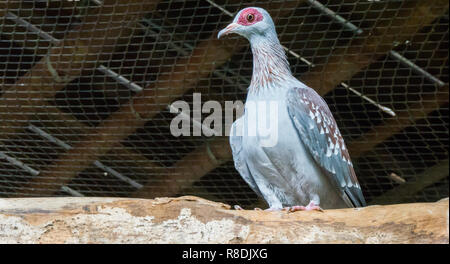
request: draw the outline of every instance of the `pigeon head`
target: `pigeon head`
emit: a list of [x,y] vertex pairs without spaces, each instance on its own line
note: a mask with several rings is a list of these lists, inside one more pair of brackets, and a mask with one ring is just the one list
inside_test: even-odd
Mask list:
[[237,14],[232,23],[218,33],[218,38],[233,33],[238,34],[249,40],[253,55],[253,72],[251,82],[249,88],[249,92],[254,93],[261,91],[267,91],[272,92],[276,88],[289,87],[284,83],[293,79],[284,50],[280,43],[276,33],[274,22],[268,12],[262,8],[254,7],[250,7],[242,10]]
[[275,31],[275,27],[273,21],[271,17],[267,11],[261,8],[255,7],[248,7],[238,12],[233,21],[225,28],[221,30],[218,34],[218,38],[221,38],[223,36],[228,35],[233,33],[238,34],[246,38],[251,42],[255,37],[259,37],[263,36],[276,34]]

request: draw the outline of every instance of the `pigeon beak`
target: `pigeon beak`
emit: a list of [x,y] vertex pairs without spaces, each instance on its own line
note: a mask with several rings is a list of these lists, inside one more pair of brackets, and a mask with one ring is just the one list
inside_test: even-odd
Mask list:
[[234,31],[238,26],[239,28],[239,24],[235,23],[232,23],[230,24],[225,28],[221,30],[218,34],[217,38],[219,39],[223,36],[227,35],[234,32]]

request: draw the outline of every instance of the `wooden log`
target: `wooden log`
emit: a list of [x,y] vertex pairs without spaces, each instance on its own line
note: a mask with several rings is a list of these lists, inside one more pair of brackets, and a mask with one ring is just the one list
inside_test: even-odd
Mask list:
[[0,199],[0,243],[234,243],[402,243],[449,243],[448,218],[449,203],[448,198],[434,203],[401,204],[385,206],[373,206],[357,209],[342,209],[288,213],[284,211],[276,212],[237,210],[230,210],[230,206],[190,196],[175,198],[158,198],[153,200],[116,198],[20,198]]

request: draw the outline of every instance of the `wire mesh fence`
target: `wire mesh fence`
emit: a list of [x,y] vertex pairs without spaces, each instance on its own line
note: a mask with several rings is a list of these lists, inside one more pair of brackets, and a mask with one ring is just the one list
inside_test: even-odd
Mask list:
[[198,1],[100,0],[60,1],[46,0],[0,1],[0,168],[0,197],[50,196],[103,196],[152,197],[191,194],[219,201],[251,207],[261,203],[234,169],[227,137],[173,137],[168,126],[175,115],[167,108],[175,100],[193,101],[193,93],[201,93],[202,101],[245,100],[252,72],[252,56],[247,42],[236,36],[221,40],[216,39],[218,30],[228,24],[241,8],[257,5],[268,10],[275,22],[280,40],[285,49],[294,75],[320,93],[330,106],[350,151],[355,169],[367,200],[373,203],[432,201],[448,196],[448,1],[327,0],[263,1],[205,0]]

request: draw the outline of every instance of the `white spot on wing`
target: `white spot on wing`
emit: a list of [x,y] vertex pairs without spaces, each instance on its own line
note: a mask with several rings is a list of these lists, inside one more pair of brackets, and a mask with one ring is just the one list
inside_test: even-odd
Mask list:
[[[338,135],[337,130],[338,129],[335,129],[333,135],[336,139]],[[334,126],[333,125],[333,127],[334,127]]]
[[316,115],[318,124],[320,124],[322,120],[321,116],[319,112],[316,112]]
[[328,146],[326,156],[329,157],[332,155],[332,151]]

